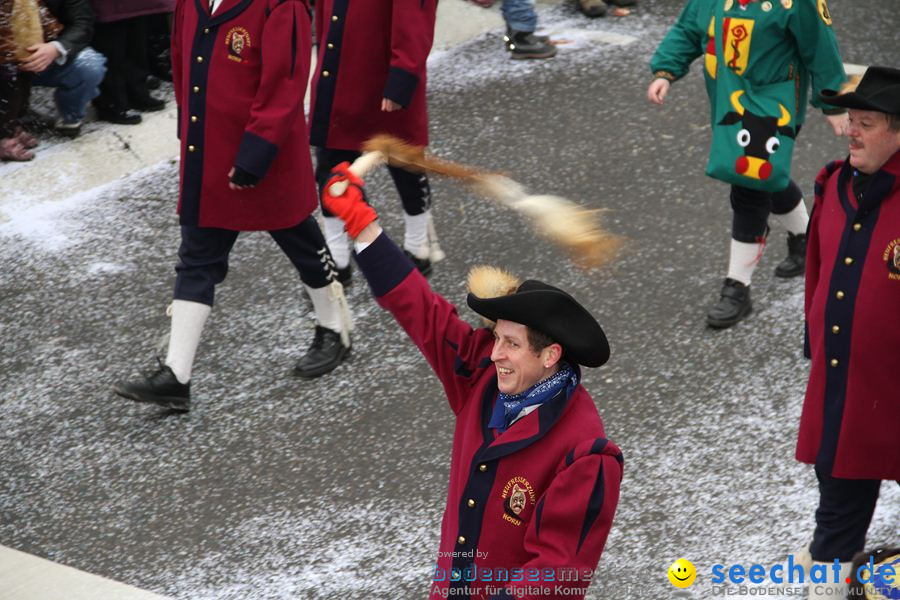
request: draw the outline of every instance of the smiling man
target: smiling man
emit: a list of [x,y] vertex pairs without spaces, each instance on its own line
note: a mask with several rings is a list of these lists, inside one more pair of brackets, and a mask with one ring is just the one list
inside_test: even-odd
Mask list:
[[[837,559],[841,562],[840,581],[850,574],[850,560],[865,547],[866,533],[878,499],[881,480],[900,480],[900,396],[897,391],[895,367],[900,364],[900,320],[896,314],[900,303],[900,69],[869,67],[855,91],[824,91],[820,98],[828,104],[849,109],[849,159],[829,164],[817,177],[815,202],[808,235],[805,309],[807,328],[806,356],[811,358],[811,370],[800,424],[797,459],[814,465],[821,493],[810,554],[815,562],[830,563]],[[811,589],[810,598],[837,599],[847,597],[842,585],[825,591]]]
[[343,220],[348,233],[356,242],[357,261],[380,305],[390,311],[425,357],[443,385],[455,422],[448,493],[431,598],[583,598],[608,536],[619,495],[623,461],[620,450],[606,438],[597,408],[582,384],[580,366],[597,367],[608,361],[609,348],[604,332],[588,311],[566,292],[536,280],[519,282],[502,271],[482,267],[471,272],[468,305],[493,325],[476,329],[458,317],[456,308],[433,290],[401,250],[381,231],[374,209],[363,200],[362,182],[347,171],[345,162],[331,181],[349,180],[351,184],[343,195],[332,198],[327,187],[321,198],[328,208]]

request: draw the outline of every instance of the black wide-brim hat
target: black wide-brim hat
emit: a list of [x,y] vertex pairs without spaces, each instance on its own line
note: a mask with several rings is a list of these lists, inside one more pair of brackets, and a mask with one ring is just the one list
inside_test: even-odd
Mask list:
[[827,104],[846,108],[879,112],[900,115],[900,70],[886,67],[873,67],[867,69],[860,82],[854,91],[842,94],[837,90],[823,90],[819,95],[820,99]]
[[599,367],[609,360],[610,350],[605,334],[596,319],[570,295],[557,288],[536,280],[526,280],[517,289],[515,293],[491,298],[481,298],[471,293],[467,295],[467,303],[475,312],[492,321],[502,319],[522,324],[547,335],[555,342],[561,345],[567,360],[588,367]]

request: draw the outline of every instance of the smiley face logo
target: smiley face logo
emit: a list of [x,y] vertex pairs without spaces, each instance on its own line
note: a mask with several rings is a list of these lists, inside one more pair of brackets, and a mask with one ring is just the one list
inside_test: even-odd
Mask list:
[[684,558],[680,558],[671,565],[667,572],[668,577],[673,586],[680,588],[686,588],[693,584],[696,577],[696,570],[693,564]]

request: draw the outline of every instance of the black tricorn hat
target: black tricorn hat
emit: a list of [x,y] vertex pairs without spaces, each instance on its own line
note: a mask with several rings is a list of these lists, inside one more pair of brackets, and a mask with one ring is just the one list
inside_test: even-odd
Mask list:
[[471,293],[467,295],[467,303],[475,312],[492,321],[502,319],[522,324],[547,335],[562,346],[566,359],[587,367],[599,367],[609,359],[610,351],[606,337],[600,325],[589,312],[570,295],[557,288],[536,280],[526,280],[511,294],[490,298],[481,298]]
[[855,90],[848,93],[842,93],[836,90],[823,90],[819,95],[820,99],[827,104],[853,109],[882,112],[889,114],[900,114],[900,70],[886,67],[878,67],[874,66],[868,68]]

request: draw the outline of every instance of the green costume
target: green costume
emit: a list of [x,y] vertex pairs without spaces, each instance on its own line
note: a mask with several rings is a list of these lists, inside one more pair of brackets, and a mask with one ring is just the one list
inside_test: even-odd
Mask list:
[[[715,118],[715,80],[716,58],[713,31],[724,31],[723,48],[727,65],[754,87],[794,79],[797,91],[795,123],[801,125],[804,121],[810,81],[813,88],[812,104],[827,114],[844,112],[823,106],[817,95],[822,89],[839,89],[846,78],[825,0],[750,0],[745,5],[739,0],[688,0],[678,19],[652,57],[650,66],[655,76],[675,81],[686,75],[693,60],[705,54],[705,80],[711,107],[711,119]],[[715,27],[716,2],[724,3],[724,27]]]

